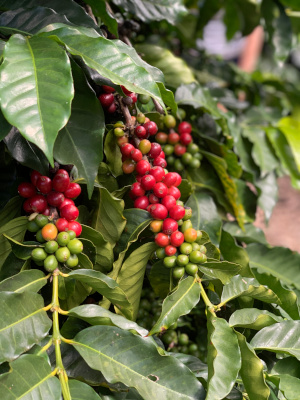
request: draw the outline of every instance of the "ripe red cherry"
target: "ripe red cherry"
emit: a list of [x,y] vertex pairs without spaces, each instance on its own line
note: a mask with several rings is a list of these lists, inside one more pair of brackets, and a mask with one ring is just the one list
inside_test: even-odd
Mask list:
[[150,190],[156,185],[156,181],[154,176],[149,174],[144,176],[143,176],[141,180],[141,184],[144,190]]
[[179,157],[181,157],[186,151],[186,147],[180,144],[176,144],[174,148],[174,154],[178,156]]
[[168,190],[167,186],[163,183],[161,182],[159,182],[155,184],[153,188],[153,192],[157,197],[162,198],[168,194]]
[[76,236],[76,237],[80,236],[80,235],[82,231],[82,227],[80,223],[76,221],[72,221],[68,223],[68,230],[71,230],[75,232]]
[[47,194],[47,200],[48,204],[54,207],[59,207],[61,204],[65,199],[65,198],[63,194],[64,193],[58,192],[53,191]]
[[114,93],[115,91],[115,89],[113,87],[105,85],[102,85],[102,89],[107,93]]
[[168,143],[171,144],[177,144],[179,142],[180,138],[179,134],[175,132],[173,132],[168,135]]
[[98,97],[100,102],[103,107],[108,108],[114,101],[114,95],[111,93],[103,93]]
[[165,155],[164,151],[161,151],[161,153],[159,155],[160,158],[164,158],[165,160]]
[[164,220],[167,216],[168,215],[168,211],[166,207],[161,204],[157,203],[159,204],[152,204],[149,211],[151,215],[154,219],[160,219]]
[[165,248],[165,252],[166,256],[172,256],[176,254],[177,250],[177,248],[171,245],[167,245]]
[[149,202],[152,204],[156,204],[160,202],[160,199],[152,193],[149,195]]
[[38,177],[36,185],[37,189],[42,193],[45,194],[49,193],[52,189],[52,181],[49,177],[45,176],[41,176],[39,177]]
[[38,177],[42,175],[38,172],[39,171],[34,170],[32,172],[31,170],[30,177],[31,181],[33,185],[36,185]]
[[138,182],[136,182],[132,184],[130,193],[135,197],[145,196],[145,191],[142,187],[142,185]]
[[53,190],[59,192],[64,192],[68,187],[70,183],[70,180],[69,175],[67,171],[63,169],[59,169],[55,175],[52,182]]
[[143,156],[140,150],[136,149],[135,149],[130,152],[130,158],[136,162],[138,162],[142,160]]
[[169,216],[177,221],[181,219],[185,216],[185,211],[184,207],[179,205],[176,205],[170,209],[169,212]]
[[71,204],[67,205],[62,208],[61,207],[60,213],[61,217],[66,219],[68,221],[72,221],[76,219],[79,215],[79,211],[77,207]]
[[161,204],[163,204],[167,209],[168,210],[169,210],[176,205],[176,200],[173,196],[169,195],[166,195],[166,196],[162,198]]
[[149,156],[152,158],[155,158],[159,156],[161,152],[162,151],[161,146],[160,144],[153,142],[155,143],[151,143],[151,148],[149,152]]
[[48,216],[50,216],[50,209],[48,206],[43,212],[42,214]]
[[153,161],[153,165],[155,166],[159,166],[163,168],[164,168],[168,165],[167,164],[166,160],[160,157],[156,157]]
[[131,151],[135,150],[135,149],[133,145],[129,143],[124,143],[126,144],[122,144],[120,148],[122,155],[123,155],[127,158],[131,157],[130,156]]
[[30,198],[28,198],[23,204],[23,208],[26,213],[32,213],[33,211],[31,207],[30,200]]
[[107,109],[107,112],[112,114],[113,113],[116,111],[116,105],[114,101]]
[[64,196],[71,199],[75,199],[76,198],[80,195],[81,191],[81,187],[78,183],[72,182],[71,182],[68,187],[66,191],[65,189]]
[[152,168],[151,167],[149,174],[153,175],[156,181],[157,182],[158,182],[162,181],[164,176],[165,176],[165,172],[163,168],[160,166],[156,166]]
[[171,187],[171,186],[175,185],[176,181],[177,181],[177,177],[175,173],[171,172],[170,172],[166,174],[163,181],[164,183],[167,187]]
[[142,197],[138,197],[134,202],[134,208],[137,208],[146,210],[149,205],[149,201],[147,196],[140,196]]
[[181,184],[182,181],[182,178],[180,174],[176,172],[173,173],[176,175],[177,179],[175,184],[173,185],[177,187]]
[[141,183],[141,180],[143,176],[139,175],[136,175],[136,181],[139,183]]
[[166,234],[159,232],[155,237],[155,243],[160,247],[165,247],[170,244],[170,240],[168,236]]
[[65,206],[70,204],[75,205],[74,201],[71,199],[65,198],[63,202],[59,205],[59,209],[63,208]]
[[33,212],[42,213],[46,209],[48,204],[47,203],[46,198],[42,195],[35,195],[29,199],[30,201],[30,205]]
[[124,161],[122,165],[122,169],[125,174],[131,174],[135,169],[136,164],[133,160],[129,159],[128,159]]
[[36,194],[36,190],[34,185],[32,183],[26,182],[22,182],[18,187],[18,191],[19,195],[25,198],[30,198]]
[[135,128],[135,134],[138,138],[142,139],[146,139],[149,135],[146,130],[144,126],[140,125]]
[[69,222],[64,218],[59,218],[55,223],[56,226],[59,232],[63,232],[68,230]]
[[132,92],[127,89],[126,90],[126,86],[125,88],[122,84],[121,87],[121,88],[125,95],[129,96]]
[[163,144],[167,143],[168,139],[168,134],[164,132],[158,132],[155,137],[155,139],[158,143]]
[[149,135],[151,135],[151,136],[156,134],[158,130],[158,128],[155,122],[151,121],[144,123],[144,125],[143,125]]
[[137,97],[136,93],[133,92],[129,94],[129,96],[132,100],[132,102],[133,104],[137,102]]
[[192,140],[192,136],[188,133],[183,133],[180,137],[180,141],[182,145],[186,146],[191,143],[193,139]]
[[175,231],[177,232],[172,233],[170,237],[170,241],[171,245],[176,246],[174,247],[179,247],[184,241],[184,236],[182,232],[179,231]]
[[172,196],[177,200],[181,197],[181,193],[179,189],[177,187],[173,186],[171,186],[168,190],[168,195]]
[[150,171],[151,167],[148,161],[144,160],[140,160],[136,165],[136,170],[139,175],[144,175]]
[[190,134],[192,130],[192,128],[191,124],[185,121],[181,122],[178,126],[178,133],[181,134],[187,133]]
[[178,224],[174,219],[170,218],[166,218],[163,222],[163,230],[162,228],[164,234],[170,235],[178,230]]

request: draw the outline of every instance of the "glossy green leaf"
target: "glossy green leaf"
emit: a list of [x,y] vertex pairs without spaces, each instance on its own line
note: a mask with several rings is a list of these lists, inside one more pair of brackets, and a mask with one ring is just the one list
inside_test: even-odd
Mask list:
[[106,162],[113,173],[115,177],[116,176],[123,174],[122,167],[122,157],[120,149],[118,145],[117,144],[116,137],[113,132],[113,130],[110,130],[106,136],[104,144],[104,151],[106,158]]
[[268,400],[269,398],[270,390],[265,381],[264,374],[263,364],[256,354],[254,350],[246,340],[246,338],[241,333],[236,331],[242,358],[242,363],[240,373],[246,390],[250,400]]
[[126,224],[126,220],[123,215],[124,205],[124,200],[113,197],[106,188],[98,188],[99,197],[99,202],[96,210],[93,217],[93,227],[103,235],[104,239],[108,241],[113,247],[117,241],[118,241],[124,228]]
[[299,171],[300,171],[300,151],[299,136],[300,122],[297,120],[291,117],[287,117],[283,118],[279,121],[278,126],[281,131],[285,136],[290,146]]
[[75,91],[75,96],[72,105],[72,111],[71,116],[67,124],[59,134],[55,143],[54,150],[54,158],[61,164],[72,164],[76,166],[78,173],[78,178],[83,178],[87,183],[88,194],[90,198],[94,187],[94,181],[97,175],[99,165],[102,160],[103,148],[103,138],[105,127],[104,115],[99,101],[94,92],[89,85],[82,71],[75,62],[72,62],[72,73],[74,81]]
[[196,279],[192,277],[188,277],[185,279],[180,281],[178,286],[176,290],[167,297],[164,301],[162,307],[162,311],[160,317],[152,328],[149,334],[152,335],[156,333],[163,332],[169,328],[180,316],[188,314],[196,305],[199,302],[201,289]]
[[217,208],[214,201],[212,197],[206,193],[201,192],[196,190],[189,198],[189,199],[185,205],[191,207],[193,212],[191,220],[194,228],[206,231],[209,235],[211,242],[218,246],[219,244],[221,233],[222,221],[218,213]]
[[250,267],[257,269],[261,273],[268,273],[280,279],[284,283],[295,286],[296,288],[300,288],[299,264],[300,260],[300,255],[286,248],[280,247],[269,248],[261,244],[252,244],[247,247],[247,251],[250,259]]
[[[135,387],[143,398],[143,399],[148,400],[155,398],[161,398],[167,400],[172,400],[175,398],[182,400],[204,400],[205,396],[203,387],[194,376],[191,371],[173,357],[163,356],[159,355],[154,344],[128,332],[122,330],[116,327],[104,326],[95,326],[86,329],[79,333],[75,338],[72,344],[85,360],[91,368],[101,371],[106,379],[111,383],[121,382],[130,387]],[[147,362],[151,357],[151,363]]]
[[73,379],[69,381],[69,387],[72,400],[101,400],[101,396],[100,398],[97,393],[93,390],[93,388],[85,383]]
[[276,294],[270,289],[261,284],[254,278],[240,277],[242,276],[238,275],[232,278],[230,282],[225,285],[224,286],[221,299],[221,303],[230,301],[237,297],[242,296],[249,296],[267,303],[273,303],[280,304],[280,300]]
[[283,321],[283,317],[279,317],[272,313],[266,310],[261,310],[254,308],[244,308],[246,309],[237,310],[232,314],[228,322],[231,327],[243,327],[252,329],[259,330],[267,326],[269,326],[275,323]]
[[0,291],[11,291],[20,293],[25,291],[38,292],[42,287],[46,285],[47,281],[47,278],[43,272],[39,270],[26,270],[28,271],[23,271],[18,274],[8,278],[4,280],[0,283]]
[[233,236],[238,240],[247,244],[254,243],[261,243],[266,245],[268,244],[267,242],[263,231],[252,224],[245,224],[244,226],[244,230],[241,229],[236,222],[226,222],[223,226],[224,230],[229,233]]
[[275,365],[273,367],[271,371],[271,373],[277,375],[288,374],[295,377],[300,377],[300,361],[293,357],[286,357],[277,361]]
[[38,294],[31,292],[16,293],[12,292],[0,292],[0,303],[2,311],[0,318],[0,362],[6,361],[10,361],[17,357],[23,352],[27,350],[46,336],[52,325],[52,321],[48,318],[47,314],[43,309],[44,305],[43,298]]
[[3,399],[8,400],[23,399],[48,400],[61,400],[61,387],[58,378],[54,377],[49,363],[42,357],[30,354],[26,354],[11,363],[11,371],[0,376],[0,390]]
[[0,281],[15,275],[19,273],[24,267],[28,262],[28,260],[25,261],[20,259],[16,257],[12,251],[10,251],[3,264],[0,271]]
[[174,24],[178,18],[187,13],[187,11],[182,0],[155,0],[150,2],[146,0],[113,0],[113,3],[123,8],[128,12],[135,15],[138,19],[144,22],[158,21],[166,19],[169,23]]
[[88,4],[91,6],[93,13],[96,17],[100,17],[103,24],[105,24],[108,29],[114,36],[118,37],[118,25],[117,21],[111,12],[111,11],[107,6],[106,2],[104,1],[91,0],[87,0],[84,2]]
[[[295,400],[299,397],[300,387],[300,379],[291,376],[287,374],[283,374],[285,375],[280,375],[275,377],[279,379],[279,387],[280,391],[284,394],[285,398],[289,400]],[[270,377],[269,378],[271,381]]]
[[164,267],[163,260],[159,260],[151,266],[151,269],[148,275],[148,278],[150,282],[152,288],[155,294],[160,297],[164,299],[168,294],[170,291],[170,285],[171,275],[172,271],[168,268]]
[[54,42],[47,38],[33,37],[29,39],[19,35],[13,35],[7,43],[4,54],[5,59],[0,69],[1,84],[0,88],[1,106],[4,116],[12,125],[16,126],[25,138],[39,147],[45,154],[51,163],[53,162],[53,146],[59,130],[66,124],[71,112],[71,103],[74,92],[69,59],[64,51]]
[[4,225],[13,219],[20,216],[22,200],[20,196],[16,196],[14,197],[13,197],[6,203],[4,207],[0,212],[0,226]]
[[71,277],[85,284],[90,286],[99,293],[101,294],[111,301],[114,305],[120,309],[125,316],[130,316],[132,312],[132,308],[130,303],[125,293],[114,280],[109,277],[98,271],[91,270],[79,269],[69,273],[69,277]]
[[69,316],[79,318],[87,322],[91,325],[113,325],[125,330],[134,330],[142,336],[146,336],[149,332],[147,330],[141,327],[134,322],[103,308],[97,305],[90,304],[88,305],[82,305],[78,307],[71,309],[68,314]]
[[271,172],[264,178],[256,181],[256,185],[260,191],[258,201],[259,206],[264,212],[265,218],[267,222],[270,218],[274,207],[275,207],[278,197],[278,191],[277,178],[275,173]]
[[[123,290],[129,301],[132,306],[132,315],[128,318],[135,320],[137,316],[140,298],[143,284],[143,280],[145,273],[146,267],[151,254],[155,251],[156,247],[156,243],[150,242],[139,247],[130,254],[123,264],[117,278],[117,282],[122,290]],[[131,314],[125,315],[123,309],[119,310],[126,316]]]
[[238,274],[241,270],[241,266],[235,263],[230,262],[226,261],[209,261],[204,264],[200,264],[199,267],[200,271],[202,272],[206,275],[214,279],[219,279],[224,284],[229,283],[232,277],[233,277]]
[[68,310],[78,306],[88,297],[92,289],[89,285],[77,280],[73,283],[71,279],[68,278],[63,280],[59,280],[59,289],[60,307],[64,310]]
[[229,394],[237,378],[241,365],[241,356],[237,338],[233,330],[224,319],[218,318],[212,315],[208,311],[208,356],[207,360],[208,368],[208,387],[206,400],[221,400]]
[[253,338],[250,344],[254,348],[258,350],[262,350],[264,349],[272,352],[281,353],[286,353],[295,357],[300,361],[300,321],[284,321],[265,328],[264,328],[257,333]]
[[24,238],[25,233],[27,229],[27,225],[28,221],[27,217],[20,217],[15,219],[14,219],[4,225],[0,229],[0,270],[2,266],[11,249],[10,243],[7,240],[3,234],[4,233],[9,236],[13,239],[21,242]]
[[3,235],[9,242],[11,246],[13,253],[19,258],[25,260],[26,260],[32,257],[31,256],[32,250],[38,247],[41,247],[41,244],[37,242],[27,242],[21,243],[13,239],[4,233]]

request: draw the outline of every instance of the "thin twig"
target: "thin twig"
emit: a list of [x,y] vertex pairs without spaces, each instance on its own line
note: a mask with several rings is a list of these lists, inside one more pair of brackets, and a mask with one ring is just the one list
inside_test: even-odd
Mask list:
[[98,23],[92,11],[92,8],[88,5],[86,3],[84,7],[89,16],[92,18],[96,25],[98,25]]

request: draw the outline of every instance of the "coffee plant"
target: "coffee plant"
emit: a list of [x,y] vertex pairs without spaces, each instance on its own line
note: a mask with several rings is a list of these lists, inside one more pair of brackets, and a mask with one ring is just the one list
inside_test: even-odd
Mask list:
[[[299,3],[292,0],[237,1],[123,0],[46,1],[42,0],[0,0],[0,163],[1,167],[0,218],[0,399],[80,400],[180,400],[296,400],[300,398],[300,321],[298,301],[300,291],[299,254],[282,247],[271,247],[260,230],[253,225],[257,205],[263,210],[267,222],[276,203],[278,175],[288,174],[294,187],[300,189],[299,111],[299,71],[289,56],[299,34]],[[264,26],[266,43],[259,69],[248,75],[234,65],[198,50],[196,41],[211,18],[221,9],[228,40],[239,31],[247,35],[260,23]]]

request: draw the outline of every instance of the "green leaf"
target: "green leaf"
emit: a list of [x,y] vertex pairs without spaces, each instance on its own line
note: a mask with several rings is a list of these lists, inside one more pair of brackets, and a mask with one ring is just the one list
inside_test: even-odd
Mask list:
[[101,371],[106,379],[111,383],[121,382],[130,387],[136,388],[142,397],[146,400],[158,399],[171,400],[175,398],[185,400],[204,400],[205,396],[204,390],[191,371],[173,357],[161,356],[158,353],[155,345],[137,336],[116,327],[104,326],[94,326],[81,331],[75,338],[72,344],[85,360],[91,368]]
[[11,363],[11,371],[0,376],[0,389],[3,400],[12,400],[24,398],[39,400],[61,400],[61,388],[59,380],[55,377],[54,377],[49,363],[42,357],[30,354],[26,354]]
[[192,208],[193,212],[191,220],[195,229],[203,230],[208,233],[210,238],[211,242],[218,246],[219,244],[221,233],[222,221],[218,213],[217,208],[214,201],[212,197],[205,193],[196,190],[189,198],[186,205]]
[[107,134],[105,139],[104,146],[104,151],[106,158],[106,162],[114,175],[114,176],[118,176],[123,174],[122,167],[122,155],[119,147],[117,144],[116,137],[113,132],[113,130],[110,130]]
[[[297,400],[298,396],[299,396],[300,386],[300,379],[291,376],[287,374],[283,374],[285,375],[279,375],[275,377],[277,381],[279,378],[279,385],[278,385],[280,390],[284,395],[286,399],[291,400]],[[269,376],[267,378],[275,383],[271,377]]]
[[229,394],[237,378],[241,365],[241,356],[236,335],[225,320],[214,316],[208,311],[208,336],[209,340],[208,351],[208,387],[206,400],[221,400]]
[[25,291],[38,292],[42,287],[46,285],[47,281],[47,278],[42,271],[38,270],[26,270],[28,271],[23,271],[18,274],[8,278],[4,280],[0,283],[0,291],[11,291],[20,293]]
[[72,105],[72,111],[71,116],[67,124],[59,134],[55,143],[54,150],[54,158],[61,164],[72,164],[76,166],[78,173],[78,178],[82,178],[87,182],[87,186],[89,197],[91,197],[94,186],[94,181],[97,175],[99,165],[102,160],[103,155],[103,138],[105,127],[104,115],[99,101],[94,92],[89,85],[82,71],[75,62],[72,62],[72,71],[75,89],[75,96]]
[[182,0],[155,0],[151,1],[147,0],[113,0],[113,3],[123,8],[128,12],[135,15],[139,19],[144,22],[167,20],[169,23],[174,24],[178,19],[180,17],[187,13],[187,11]]
[[299,289],[300,287],[299,265],[300,259],[300,254],[293,252],[287,248],[279,247],[269,248],[261,244],[252,244],[247,247],[247,251],[250,259],[250,267],[257,269],[261,273],[268,273],[280,279],[284,283],[294,286]]
[[159,260],[151,266],[151,269],[148,275],[148,278],[150,282],[152,288],[155,294],[160,297],[164,299],[168,294],[170,290],[170,288],[171,270],[165,267],[163,263],[163,260]]
[[176,290],[167,297],[164,301],[162,307],[162,311],[160,317],[152,328],[149,334],[152,335],[156,333],[163,332],[169,328],[180,316],[188,314],[196,305],[199,302],[201,289],[196,279],[192,277],[188,277],[185,279],[180,281],[178,286]]
[[149,332],[147,330],[141,327],[134,322],[103,308],[97,305],[90,304],[88,305],[82,305],[69,310],[68,316],[79,318],[87,322],[91,325],[113,325],[125,330],[134,330],[142,336],[146,336]]
[[72,400],[99,400],[101,399],[98,395],[93,389],[93,388],[85,383],[73,379],[69,381],[69,387]]
[[[157,247],[155,243],[149,242],[139,247],[129,255],[129,256],[122,265],[120,272],[117,278],[117,282],[122,290],[123,290],[129,301],[132,306],[132,314],[129,318],[134,320],[136,319],[139,305],[145,272],[146,268],[150,255],[154,252]],[[120,311],[126,316],[124,312],[121,308]]]
[[262,329],[254,336],[251,342],[251,346],[258,350],[266,350],[277,353],[286,353],[295,357],[300,361],[300,321],[284,321]]
[[2,310],[6,310],[0,315],[0,362],[6,361],[10,361],[17,357],[23,352],[29,349],[35,344],[40,342],[47,334],[52,326],[52,322],[48,317],[46,311],[43,310],[44,305],[43,298],[38,294],[31,292],[16,293],[12,292],[0,292],[0,305]]
[[116,20],[107,6],[107,4],[105,1],[89,0],[85,0],[85,3],[89,4],[91,6],[93,13],[96,17],[100,17],[102,21],[106,26],[111,33],[115,36],[118,37],[118,25],[117,20]]
[[[11,126],[6,120],[3,115],[2,111],[0,109],[0,140],[3,140],[9,133],[12,127]],[[0,58],[1,60],[3,49],[4,51],[4,46],[1,50],[1,46],[0,47]],[[1,41],[0,44],[1,45]]]
[[[118,47],[113,41],[100,37],[91,37],[83,34],[78,28],[65,27],[44,34],[50,36],[65,44],[68,51],[73,55],[80,56],[89,67],[95,70],[104,77],[109,79],[115,84],[120,85],[124,85],[127,89],[137,93],[149,95],[154,98],[164,107],[158,86],[146,69],[137,65],[124,51],[120,51]],[[132,83],[132,76],[136,77]]]
[[270,289],[261,284],[254,278],[240,277],[242,276],[238,275],[233,277],[229,283],[224,286],[221,299],[221,303],[230,301],[237,297],[242,296],[249,296],[267,303],[273,303],[280,304],[280,300],[276,294]]
[[261,243],[266,245],[268,244],[267,242],[263,231],[252,224],[245,224],[244,226],[244,230],[241,229],[236,222],[226,222],[223,226],[224,230],[229,233],[233,236],[238,240],[247,244],[254,243]]
[[285,358],[278,360],[274,366],[273,367],[271,373],[277,375],[288,374],[295,377],[299,377],[300,375],[300,362],[296,359],[293,357],[285,357]]
[[245,336],[240,333],[236,331],[242,358],[242,363],[240,373],[246,390],[250,400],[268,400],[269,398],[270,390],[265,381],[264,374],[263,364],[256,354],[253,349],[246,340]]
[[86,284],[83,283],[78,280],[76,280],[74,284],[69,278],[65,278],[62,280],[59,279],[59,291],[60,305],[62,309],[67,310],[71,309],[80,305],[87,297],[91,292],[92,288]]
[[229,325],[232,327],[243,327],[258,330],[271,325],[278,322],[280,322],[284,319],[281,317],[279,317],[272,313],[266,310],[261,310],[254,308],[244,308],[246,309],[237,310],[232,314],[229,320]]
[[4,236],[3,233],[9,236],[13,239],[21,242],[24,238],[25,233],[27,229],[27,225],[28,221],[27,217],[20,217],[15,219],[14,219],[4,225],[0,229],[0,270],[6,258],[11,250],[10,244]]
[[300,171],[300,150],[299,137],[300,121],[297,120],[292,117],[284,117],[278,122],[278,126],[281,131],[285,136],[290,146],[299,171]]
[[20,196],[17,196],[13,197],[6,203],[4,207],[0,212],[0,226],[4,225],[13,219],[20,216],[20,215],[22,200]]
[[199,268],[201,272],[202,272],[206,275],[214,279],[219,279],[224,284],[229,283],[233,277],[241,271],[241,266],[235,263],[230,262],[226,261],[209,261],[204,264],[199,265]]
[[30,259],[31,257],[32,250],[38,247],[41,247],[41,244],[37,242],[27,242],[21,243],[13,239],[7,235],[3,234],[4,237],[10,242],[13,253],[19,258],[25,260]]
[[6,258],[1,268],[0,273],[0,281],[15,275],[19,273],[24,268],[28,262],[28,260],[24,262],[24,260],[22,260],[16,257],[12,251],[11,251]]
[[120,309],[125,316],[131,316],[132,308],[125,293],[114,280],[109,277],[98,271],[90,270],[81,269],[70,272],[68,276],[76,279],[80,281],[80,282],[88,285],[111,301],[114,305]]
[[66,124],[71,112],[71,102],[74,94],[70,63],[65,51],[54,42],[46,38],[37,37],[27,38],[20,35],[13,35],[7,43],[4,53],[4,61],[0,69],[1,87],[0,85],[1,108],[6,119],[19,130],[26,139],[35,144],[43,151],[51,163],[53,162],[53,146],[59,130]]
[[274,207],[275,207],[278,197],[278,190],[277,179],[276,174],[273,172],[268,174],[265,178],[256,181],[256,187],[258,187],[260,191],[258,201],[259,206],[264,212],[265,218],[267,222],[270,218]]

